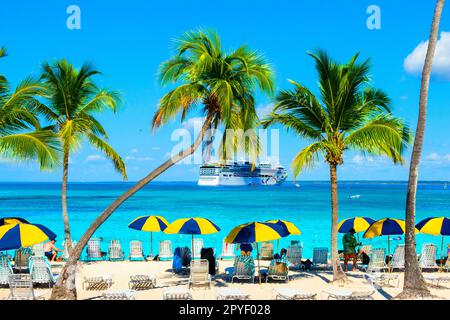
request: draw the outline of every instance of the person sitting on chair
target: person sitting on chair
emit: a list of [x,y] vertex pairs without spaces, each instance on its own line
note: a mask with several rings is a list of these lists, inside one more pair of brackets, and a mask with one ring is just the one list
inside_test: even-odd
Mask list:
[[56,239],[50,239],[50,241],[44,244],[44,253],[46,257],[47,257],[49,261],[55,261],[58,253],[63,251],[59,249],[55,246]]
[[353,261],[353,271],[356,271],[357,255],[356,249],[360,244],[361,243],[357,243],[357,241],[354,235],[356,233],[355,229],[352,228],[349,232],[345,234],[343,238],[344,254],[344,271],[347,272],[348,266],[348,262],[351,258]]

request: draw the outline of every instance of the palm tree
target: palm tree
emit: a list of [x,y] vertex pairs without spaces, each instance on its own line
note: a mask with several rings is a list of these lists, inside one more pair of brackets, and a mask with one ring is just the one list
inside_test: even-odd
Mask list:
[[[52,131],[41,128],[35,108],[40,104],[38,98],[44,94],[44,89],[39,82],[31,78],[27,78],[20,83],[12,93],[9,84],[5,76],[0,75],[0,157],[13,160],[38,160],[41,169],[51,169],[58,165],[60,148],[58,137]],[[0,48],[0,58],[7,56],[5,48]]]
[[194,109],[203,113],[205,118],[201,132],[190,147],[173,156],[155,169],[118,198],[107,208],[100,215],[92,224],[82,237],[75,248],[73,253],[61,272],[61,277],[52,292],[52,299],[68,298],[72,299],[76,298],[75,280],[76,264],[83,248],[94,233],[111,215],[121,204],[154,179],[178,162],[194,153],[201,144],[210,127],[215,127],[222,125],[227,128],[249,128],[255,125],[257,118],[255,110],[254,95],[257,88],[271,94],[273,90],[272,70],[261,55],[243,46],[228,54],[223,52],[218,34],[214,32],[191,31],[186,33],[176,41],[176,56],[161,64],[159,77],[163,85],[172,82],[178,85],[161,99],[156,113],[153,119],[153,128],[157,128],[181,114],[181,119],[185,118],[188,113]]
[[340,267],[337,244],[338,204],[338,188],[337,167],[344,163],[344,151],[351,149],[379,156],[387,156],[395,163],[403,163],[402,153],[410,139],[409,129],[401,120],[392,116],[389,104],[389,98],[382,90],[369,87],[369,62],[357,63],[358,54],[352,57],[348,63],[340,64],[333,61],[325,51],[320,50],[309,55],[314,59],[319,78],[319,88],[320,96],[316,97],[309,89],[293,81],[294,89],[282,91],[278,94],[273,112],[262,123],[264,127],[274,124],[280,124],[305,139],[313,142],[300,151],[295,157],[292,164],[293,172],[296,178],[303,169],[314,167],[321,155],[329,166],[331,185],[332,227],[331,234],[331,249],[334,281],[339,280],[345,281],[346,277]]
[[126,179],[126,170],[124,162],[114,149],[107,142],[108,137],[104,128],[94,115],[108,109],[115,111],[120,99],[118,93],[98,88],[91,78],[100,73],[91,66],[85,63],[79,71],[64,59],[52,65],[45,63],[42,68],[42,80],[46,88],[48,99],[47,105],[39,105],[38,109],[52,124],[49,128],[55,131],[61,139],[63,154],[62,199],[62,211],[66,245],[71,251],[71,236],[67,204],[67,189],[70,153],[75,152],[83,140],[87,140],[92,146],[104,154],[107,158],[111,160],[116,170]]
[[438,0],[436,6],[429,39],[427,52],[423,69],[420,96],[418,121],[411,159],[406,204],[406,219],[405,242],[405,262],[404,285],[402,293],[397,298],[404,298],[408,299],[419,296],[429,296],[430,292],[427,287],[418,264],[416,252],[415,229],[416,196],[418,180],[420,160],[422,153],[422,148],[424,140],[427,112],[428,94],[433,58],[435,53],[441,16],[444,4],[444,0]]

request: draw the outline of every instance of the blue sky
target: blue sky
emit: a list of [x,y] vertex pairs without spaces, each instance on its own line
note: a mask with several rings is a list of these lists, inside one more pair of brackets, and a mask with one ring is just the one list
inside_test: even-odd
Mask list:
[[[0,46],[7,46],[10,56],[0,62],[0,71],[14,84],[30,74],[38,77],[41,63],[65,57],[79,67],[85,60],[91,62],[105,74],[97,79],[101,86],[120,90],[125,98],[118,114],[103,114],[99,117],[105,125],[110,137],[110,142],[127,162],[129,179],[133,181],[139,179],[163,161],[176,143],[170,140],[171,132],[182,125],[177,120],[154,133],[150,133],[150,123],[159,99],[169,90],[159,85],[155,76],[159,64],[171,56],[172,39],[189,29],[212,28],[220,33],[225,50],[235,48],[245,43],[250,47],[264,53],[276,72],[276,84],[278,89],[290,87],[286,79],[295,79],[316,91],[317,79],[311,59],[305,52],[324,47],[336,60],[345,61],[358,51],[362,58],[371,58],[373,84],[387,91],[392,100],[395,114],[402,117],[415,129],[420,83],[418,72],[424,46],[419,44],[427,39],[434,7],[434,1],[400,1],[358,0],[338,1],[229,1],[218,3],[211,1],[135,1],[25,0],[20,1],[2,1],[0,15]],[[450,83],[450,33],[449,11],[447,7],[443,12],[439,50],[439,62],[435,68],[430,90],[428,123],[421,174],[422,180],[450,180],[450,145],[447,126],[450,121],[449,87]],[[386,159],[367,158],[349,151],[339,173],[342,180],[407,180],[407,167],[392,166]],[[86,145],[71,158],[70,181],[119,181],[120,177],[97,151]],[[60,181],[61,170],[41,173],[35,165],[10,163],[0,160],[0,176],[2,181]],[[280,162],[288,167],[294,155],[307,143],[281,129],[280,134]],[[162,175],[159,180],[196,180],[198,173],[197,165],[178,165]],[[77,4],[81,10],[81,30],[69,30],[66,26],[66,7]],[[369,30],[366,25],[368,6],[375,4],[381,9],[381,30]],[[302,174],[299,179],[318,180],[328,179],[328,167],[320,163],[315,169]],[[257,104],[261,111],[266,110],[271,100],[259,94]]]

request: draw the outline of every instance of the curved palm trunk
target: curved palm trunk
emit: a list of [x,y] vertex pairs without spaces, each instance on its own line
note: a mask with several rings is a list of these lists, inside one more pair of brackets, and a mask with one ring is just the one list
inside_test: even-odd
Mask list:
[[337,235],[338,233],[338,195],[337,164],[330,164],[330,171],[331,193],[332,217],[331,240],[331,261],[333,269],[333,281],[343,281],[347,279],[347,278],[341,267],[338,255]]
[[65,240],[66,245],[70,253],[72,247],[71,242],[71,234],[69,220],[67,205],[67,190],[68,178],[69,156],[69,149],[65,146],[63,157],[63,166],[62,189],[62,212],[64,228]]
[[405,242],[405,268],[403,292],[397,298],[409,298],[419,296],[430,295],[430,294],[419,268],[416,251],[415,227],[416,196],[420,161],[424,139],[427,112],[428,96],[428,92],[433,59],[435,52],[441,15],[444,4],[444,0],[438,0],[436,6],[428,46],[427,52],[422,75],[419,109],[419,116],[411,159],[407,196],[406,205],[406,219]]
[[61,272],[58,280],[52,291],[51,298],[52,300],[61,299],[76,299],[77,297],[75,279],[77,263],[81,255],[83,249],[96,230],[105,222],[120,205],[154,179],[178,162],[194,153],[201,144],[206,133],[211,123],[211,118],[208,118],[205,122],[199,135],[193,144],[188,148],[165,162],[144,178],[138,182],[131,188],[124,193],[118,198],[107,208],[100,214],[87,230],[78,242],[64,267]]

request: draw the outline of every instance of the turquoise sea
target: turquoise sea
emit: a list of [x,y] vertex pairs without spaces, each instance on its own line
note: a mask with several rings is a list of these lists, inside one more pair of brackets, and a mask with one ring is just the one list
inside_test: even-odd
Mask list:
[[[280,241],[280,246],[287,246],[291,240],[299,240],[304,246],[304,257],[311,257],[313,247],[324,246],[330,247],[330,194],[328,182],[301,182],[298,189],[291,181],[277,187],[198,187],[195,183],[175,182],[167,183],[157,182],[149,185],[121,206],[94,235],[104,239],[103,248],[106,252],[109,241],[113,239],[120,239],[127,252],[129,240],[141,240],[144,244],[144,250],[147,255],[150,249],[150,237],[148,233],[131,230],[126,226],[136,217],[142,215],[161,215],[170,221],[183,217],[206,217],[215,222],[223,230],[217,234],[203,236],[206,246],[213,246],[220,253],[222,240],[235,225],[256,220],[283,219],[292,221],[301,229],[302,235],[285,238]],[[63,239],[63,229],[61,215],[60,183],[0,183],[0,217],[9,216],[18,216],[26,218],[32,222],[44,224],[58,234],[59,247]],[[404,218],[404,212],[406,192],[406,182],[341,182],[339,186],[339,205],[340,219],[355,216],[367,216],[377,219],[385,217]],[[90,224],[115,198],[133,184],[131,183],[70,183],[69,188],[68,204],[73,237],[77,240]],[[450,216],[450,182],[448,189],[445,182],[421,182],[419,186],[417,205],[417,222],[426,217],[433,216]],[[158,240],[171,239],[174,247],[179,245],[190,246],[190,236],[155,233],[153,237],[154,241],[154,252],[158,251]],[[433,242],[440,246],[440,237],[418,235],[418,245],[427,242]],[[387,238],[378,238],[373,240],[363,240],[364,243],[387,247]],[[361,195],[359,199],[348,200],[349,195]],[[403,237],[399,240],[393,240],[392,246],[403,241]]]

